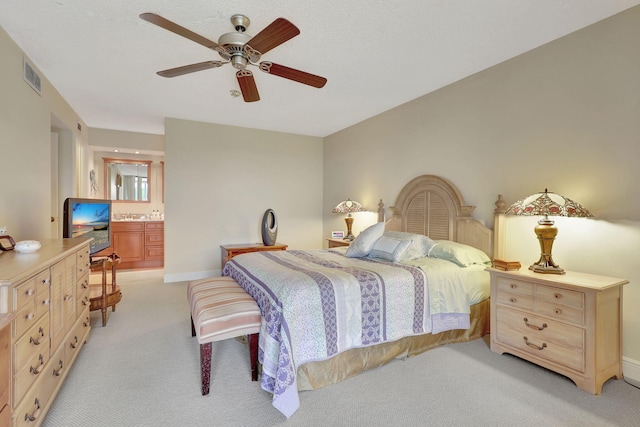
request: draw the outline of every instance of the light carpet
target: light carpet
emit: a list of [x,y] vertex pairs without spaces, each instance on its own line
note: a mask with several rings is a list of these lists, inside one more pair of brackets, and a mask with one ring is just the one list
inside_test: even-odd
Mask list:
[[92,312],[92,332],[43,422],[44,427],[116,426],[386,426],[640,426],[640,390],[622,381],[610,380],[605,385],[602,395],[594,396],[579,389],[569,379],[512,356],[491,353],[487,338],[438,348],[405,360],[396,360],[385,366],[323,389],[300,393],[301,408],[288,420],[271,405],[271,395],[261,389],[259,383],[250,381],[249,354],[243,343],[234,339],[214,343],[211,390],[209,396],[201,396],[198,342],[191,335],[185,283],[163,284],[163,270],[140,272],[122,272],[117,276],[124,296],[115,313],[110,312],[107,327],[101,327],[100,312]]

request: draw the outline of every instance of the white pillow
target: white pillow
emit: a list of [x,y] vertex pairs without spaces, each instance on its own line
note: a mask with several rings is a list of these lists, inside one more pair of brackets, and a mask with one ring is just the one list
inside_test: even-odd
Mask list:
[[463,244],[446,240],[440,240],[432,247],[429,253],[429,257],[448,260],[457,264],[462,267],[465,267],[476,264],[481,265],[491,265],[491,259],[482,251],[473,247]]
[[362,231],[352,242],[344,255],[347,257],[359,258],[367,256],[379,238],[383,235],[385,224],[384,222],[379,222]]
[[391,238],[392,237],[382,236],[375,244],[368,256],[372,258],[378,258],[393,262],[397,262],[402,256],[412,242],[411,240]]
[[423,235],[405,232],[391,231],[385,231],[383,236],[404,240],[411,240],[412,242],[402,256],[398,261],[406,261],[424,257],[428,257],[429,251],[436,243],[428,237]]

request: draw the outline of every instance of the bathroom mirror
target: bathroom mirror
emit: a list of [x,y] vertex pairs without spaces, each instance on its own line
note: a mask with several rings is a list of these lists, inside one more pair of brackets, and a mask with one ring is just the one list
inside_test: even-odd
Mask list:
[[152,161],[106,158],[104,158],[104,172],[105,192],[106,198],[116,202],[137,202],[150,203],[150,173]]

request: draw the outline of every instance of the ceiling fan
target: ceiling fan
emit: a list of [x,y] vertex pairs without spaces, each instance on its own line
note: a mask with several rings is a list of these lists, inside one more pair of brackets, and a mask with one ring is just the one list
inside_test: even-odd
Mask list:
[[327,82],[326,78],[267,61],[258,62],[261,56],[276,47],[298,35],[300,31],[295,25],[283,18],[278,18],[256,35],[252,37],[245,32],[251,21],[246,16],[238,14],[231,16],[231,22],[236,31],[224,34],[220,36],[217,43],[208,39],[154,13],[142,13],[140,18],[218,52],[224,61],[212,60],[173,68],[157,72],[160,76],[169,78],[207,69],[220,67],[229,63],[236,69],[236,76],[245,102],[254,102],[260,99],[253,73],[246,67],[250,65],[256,66],[263,72],[291,80],[317,88],[322,88]]

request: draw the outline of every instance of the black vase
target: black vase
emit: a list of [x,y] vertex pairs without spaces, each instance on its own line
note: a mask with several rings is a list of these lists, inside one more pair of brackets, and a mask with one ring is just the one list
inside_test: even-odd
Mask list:
[[278,226],[277,219],[275,213],[272,209],[267,209],[264,214],[262,221],[262,238],[264,245],[269,246],[275,245],[277,236],[277,230]]

